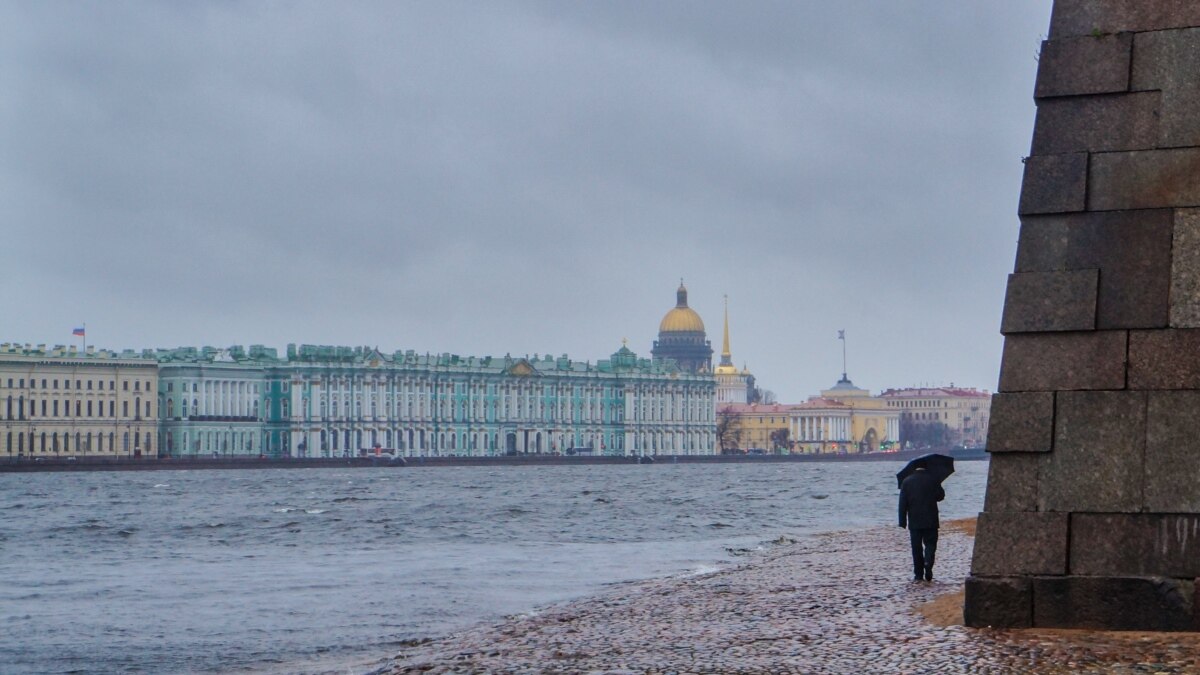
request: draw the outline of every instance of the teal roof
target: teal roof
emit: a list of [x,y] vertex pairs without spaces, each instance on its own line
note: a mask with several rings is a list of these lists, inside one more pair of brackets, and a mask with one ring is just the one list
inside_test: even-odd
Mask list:
[[624,345],[609,359],[595,362],[571,360],[566,354],[558,356],[533,354],[522,357],[465,356],[449,353],[419,353],[410,349],[386,353],[375,347],[290,344],[282,358],[275,349],[256,344],[247,348],[237,345],[225,348],[206,346],[156,350],[147,353],[161,364],[220,364],[225,363],[267,367],[376,367],[407,368],[492,373],[503,373],[520,361],[527,362],[537,373],[586,373],[591,372],[611,374],[677,375],[681,372],[673,360],[640,358]]

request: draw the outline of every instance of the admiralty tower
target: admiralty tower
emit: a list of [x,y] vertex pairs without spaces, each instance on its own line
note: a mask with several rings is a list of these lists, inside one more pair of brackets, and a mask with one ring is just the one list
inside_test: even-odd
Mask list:
[[677,293],[677,305],[667,312],[660,323],[658,338],[654,343],[651,353],[654,359],[674,359],[682,371],[693,373],[706,373],[711,372],[712,347],[706,336],[704,324],[700,316],[688,306],[687,295],[688,291],[681,280]]

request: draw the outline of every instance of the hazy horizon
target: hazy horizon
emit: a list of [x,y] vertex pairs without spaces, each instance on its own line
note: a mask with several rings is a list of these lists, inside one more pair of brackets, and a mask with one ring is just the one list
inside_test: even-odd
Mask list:
[[1049,2],[883,5],[862,0],[842,3],[508,3],[73,4],[17,3],[0,6],[0,80],[9,94],[0,104],[0,285],[0,342],[78,344],[71,329],[87,322],[87,343],[116,350],[189,346],[329,344],[480,356],[563,354],[595,363],[623,344],[646,358],[681,277],[719,355],[724,295],[728,295],[733,359],[783,402],[798,402],[834,384],[843,371],[838,329],[846,329],[849,377],[864,389],[950,384],[994,390],[999,366],[1001,304],[1018,237],[1017,198],[1035,112],[1032,97],[1037,52],[1049,22]]

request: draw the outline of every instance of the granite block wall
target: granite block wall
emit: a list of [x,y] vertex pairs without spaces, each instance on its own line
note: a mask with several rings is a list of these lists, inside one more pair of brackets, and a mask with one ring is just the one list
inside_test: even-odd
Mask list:
[[1020,231],[1016,261],[1008,282],[1001,326],[1005,338],[998,393],[994,399],[988,445],[992,457],[964,608],[968,626],[1033,626],[1195,631],[1200,622],[1194,603],[1200,571],[1200,2],[1185,0],[1055,0],[1048,39],[1042,44],[1034,93],[1037,115],[1018,208]]

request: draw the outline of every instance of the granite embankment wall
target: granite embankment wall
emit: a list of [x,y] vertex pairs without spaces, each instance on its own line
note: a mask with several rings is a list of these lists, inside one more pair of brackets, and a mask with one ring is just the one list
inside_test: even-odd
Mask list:
[[[329,458],[214,458],[210,457],[155,459],[98,458],[59,458],[0,460],[0,472],[204,470],[333,468],[477,466],[476,467],[622,464],[639,464],[639,457],[519,455],[494,457],[406,457],[402,462],[383,457]],[[787,462],[874,461],[906,461],[930,451],[929,450],[890,453],[801,455],[777,455],[655,456],[651,464],[781,463]],[[984,459],[988,456],[982,451],[977,450],[967,452],[949,451],[961,460]]]

